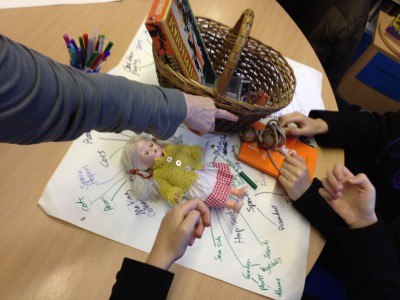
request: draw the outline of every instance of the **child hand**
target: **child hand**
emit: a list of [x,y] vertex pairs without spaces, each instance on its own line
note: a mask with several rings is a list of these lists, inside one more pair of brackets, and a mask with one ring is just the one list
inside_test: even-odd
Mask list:
[[319,191],[320,194],[342,219],[347,223],[350,228],[361,228],[373,224],[378,220],[374,210],[375,208],[375,189],[365,174],[360,173],[355,176],[343,165],[335,165],[332,171],[328,172],[327,177],[322,181],[323,187]]
[[192,246],[196,238],[201,238],[201,237],[205,228],[211,225],[211,217],[209,209],[200,198],[196,198],[181,204],[179,204],[173,207],[167,212],[162,221],[156,238],[147,260],[148,264],[167,270],[178,259],[182,257],[185,252],[188,245]]
[[[324,120],[320,119],[316,119],[310,118],[304,115],[299,112],[294,112],[284,115],[280,116],[278,120],[279,120],[280,125],[284,128],[287,135],[298,136],[304,136],[311,137],[316,135],[321,134],[327,133],[329,128],[327,124]],[[297,128],[290,128],[286,126],[291,123],[297,124]]]
[[297,155],[295,155],[286,157],[284,161],[280,170],[280,174],[278,180],[286,190],[288,194],[290,199],[294,201],[298,200],[306,191],[311,185],[310,177],[308,168],[302,157]]

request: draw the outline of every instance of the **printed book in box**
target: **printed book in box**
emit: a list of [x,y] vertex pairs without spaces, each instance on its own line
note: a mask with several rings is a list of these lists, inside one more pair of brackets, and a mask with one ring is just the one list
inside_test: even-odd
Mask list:
[[[270,155],[267,149],[260,147],[257,141],[253,142],[242,142],[240,148],[238,156],[238,160],[264,172],[265,173],[274,177],[279,177],[279,170],[282,166],[285,156],[278,151],[270,149]],[[317,160],[318,152],[314,138],[302,137],[287,137],[286,143],[278,147],[282,152],[288,155],[296,154],[304,158],[310,173],[310,179],[314,179],[314,173]],[[259,131],[266,125],[259,121],[253,124]],[[275,164],[272,162],[271,158],[274,160]]]
[[206,83],[213,84],[215,80],[215,74],[198,26],[190,6],[188,0],[155,0],[145,23],[147,30],[152,38],[153,44],[159,56],[163,59],[164,63],[168,64],[174,71],[179,72],[186,78],[191,79],[203,84]]
[[389,25],[386,30],[387,32],[393,36],[398,40],[400,40],[400,12]]

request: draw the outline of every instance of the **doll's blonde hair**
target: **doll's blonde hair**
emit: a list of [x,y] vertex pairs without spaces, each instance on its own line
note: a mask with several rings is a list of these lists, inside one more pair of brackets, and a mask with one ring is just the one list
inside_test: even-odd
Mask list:
[[[121,160],[126,169],[126,172],[130,174],[130,179],[132,183],[133,190],[138,200],[155,200],[162,199],[157,190],[157,184],[155,180],[151,177],[152,173],[152,169],[144,169],[141,165],[138,159],[137,154],[137,143],[142,140],[147,141],[152,141],[159,145],[163,148],[167,145],[174,144],[178,144],[179,142],[177,138],[173,137],[167,140],[158,140],[152,135],[143,133],[143,134],[134,135],[128,140],[123,150]],[[131,170],[135,170],[137,174],[132,174]]]

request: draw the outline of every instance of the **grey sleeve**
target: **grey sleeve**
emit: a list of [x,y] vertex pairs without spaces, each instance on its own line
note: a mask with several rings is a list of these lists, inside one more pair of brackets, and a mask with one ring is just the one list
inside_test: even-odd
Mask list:
[[187,111],[183,93],[175,89],[166,89],[129,80],[125,78],[106,74],[89,74],[66,65],[61,64],[37,52],[0,35],[0,142],[4,142],[20,144],[30,144],[51,141],[63,141],[75,139],[84,133],[93,130],[104,132],[118,132],[125,130],[150,133],[161,139],[166,139],[174,134],[177,128],[185,119]]

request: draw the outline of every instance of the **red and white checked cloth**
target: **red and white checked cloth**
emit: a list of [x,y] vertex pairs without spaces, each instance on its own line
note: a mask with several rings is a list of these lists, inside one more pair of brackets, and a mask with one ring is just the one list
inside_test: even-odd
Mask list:
[[232,184],[234,177],[230,170],[228,165],[224,163],[212,163],[212,165],[218,169],[216,183],[211,194],[206,198],[204,202],[207,206],[212,207],[223,207],[227,201],[228,198],[231,192]]

